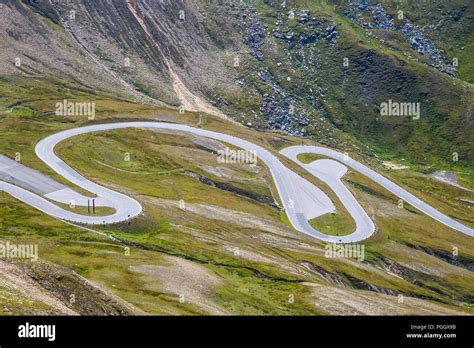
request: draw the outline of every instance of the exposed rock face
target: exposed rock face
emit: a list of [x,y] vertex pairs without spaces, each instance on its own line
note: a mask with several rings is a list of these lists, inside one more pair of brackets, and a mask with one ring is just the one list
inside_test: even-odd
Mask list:
[[[291,11],[287,14],[283,10],[278,17],[275,28],[271,30],[271,38],[267,37],[266,31],[259,15],[250,8],[243,7],[240,12],[233,12],[236,17],[241,18],[241,11],[245,13],[244,20],[248,29],[243,41],[250,49],[250,54],[259,61],[272,60],[271,56],[266,58],[263,52],[269,46],[275,45],[274,40],[281,41],[288,53],[299,50],[304,46],[311,45],[321,39],[333,45],[338,34],[335,25],[327,20],[317,19],[311,15],[310,10],[302,10],[297,12]],[[267,127],[284,131],[289,134],[299,136],[309,135],[307,128],[312,117],[310,112],[298,99],[293,93],[277,82],[269,69],[261,68],[258,72],[259,80],[273,91],[269,93],[261,93],[262,101],[259,110],[261,114],[267,121]],[[288,24],[288,20],[295,18],[298,20],[300,32],[296,34]],[[319,108],[320,113],[324,113],[314,96],[309,96],[308,100],[311,106]],[[284,63],[280,62],[276,65],[280,66]]]
[[219,182],[207,177],[191,171],[187,171],[186,174],[194,178],[207,185],[218,188],[222,190],[232,192],[237,194],[257,201],[263,203],[268,204],[274,208],[281,209],[276,202],[273,197],[259,194],[252,191],[241,189],[231,184],[224,182]]
[[[382,4],[374,3],[369,0],[347,0],[348,9],[346,15],[360,25],[372,35],[372,29],[379,29],[403,33],[413,49],[426,57],[431,61],[431,65],[435,68],[450,75],[454,76],[456,72],[455,68],[451,62],[448,62],[443,53],[423,31],[423,29],[415,25],[401,12],[401,17],[402,24],[396,24],[393,17],[386,11]],[[363,14],[369,15],[370,21],[366,22],[362,17]]]
[[[473,125],[470,91],[451,83],[449,75],[455,75],[454,68],[432,37],[440,23],[422,22],[406,13],[400,21],[390,3],[365,0],[333,0],[328,10],[317,2],[261,0],[255,3],[232,1],[194,1],[178,0],[54,1],[4,0],[0,18],[0,75],[42,78],[46,75],[48,79],[94,94],[106,94],[129,100],[175,107],[182,105],[188,110],[224,116],[256,129],[275,129],[292,135],[313,137],[321,143],[347,151],[373,152],[366,144],[371,143],[420,164],[427,164],[432,157],[448,162],[447,153],[459,152],[459,162],[467,162],[473,155],[472,146],[464,144]],[[380,118],[379,104],[389,99],[422,103],[422,116],[419,122],[410,122],[406,119]],[[450,12],[445,21],[465,23],[472,11],[467,5]],[[344,14],[362,27],[367,35],[345,22]],[[413,61],[418,60],[448,74],[439,74],[431,68],[421,66]],[[367,36],[378,36],[385,49],[375,44]],[[15,58],[21,58],[21,67],[15,67]],[[447,141],[437,142],[440,137]]]
[[263,45],[263,41],[266,36],[265,31],[261,23],[256,19],[252,24],[247,35],[243,40],[244,44],[245,44],[251,48],[251,54],[257,59],[261,61],[263,60],[263,55],[261,51],[261,46]]
[[434,249],[424,246],[407,243],[406,245],[412,248],[423,251],[428,254],[439,258],[453,265],[457,266],[462,267],[474,273],[474,259],[461,256],[462,255],[453,255],[453,253],[445,250]]
[[261,70],[258,74],[261,80],[268,86],[272,88],[274,92],[271,94],[264,94],[262,104],[260,109],[268,119],[268,123],[271,128],[285,131],[290,134],[295,135],[306,135],[307,133],[305,127],[310,122],[303,109],[297,113],[296,108],[297,102],[291,94],[273,80],[271,74],[265,70]]
[[288,22],[281,17],[278,21],[278,25],[273,30],[273,37],[286,41],[291,48],[292,48],[298,44],[306,45],[311,44],[319,40],[325,40],[332,44],[335,43],[338,33],[336,29],[336,25],[332,22],[314,17],[313,18],[308,10],[302,10],[296,14],[292,14],[299,18],[298,22],[301,26],[301,31],[297,34],[288,27]]

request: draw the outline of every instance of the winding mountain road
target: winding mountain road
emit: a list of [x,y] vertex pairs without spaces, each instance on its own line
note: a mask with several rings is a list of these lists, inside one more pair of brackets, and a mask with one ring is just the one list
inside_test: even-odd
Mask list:
[[[73,222],[87,224],[111,224],[127,220],[137,216],[142,212],[142,205],[133,198],[97,184],[84,177],[68,165],[54,153],[55,146],[60,142],[76,135],[116,129],[138,128],[188,132],[197,135],[225,142],[243,149],[256,152],[259,159],[267,165],[275,182],[281,200],[291,223],[295,229],[327,242],[341,242],[345,243],[356,242],[370,237],[375,232],[375,225],[367,214],[340,179],[349,166],[375,181],[408,203],[444,224],[468,235],[474,236],[474,230],[443,214],[378,173],[337,151],[315,146],[294,146],[283,149],[280,153],[294,161],[324,182],[336,193],[356,222],[356,230],[351,234],[344,236],[330,236],[315,230],[307,221],[322,215],[335,212],[335,206],[326,194],[310,182],[288,168],[274,155],[260,146],[234,136],[179,124],[155,122],[123,122],[88,126],[62,131],[47,137],[39,142],[35,149],[37,156],[57,173],[72,183],[96,195],[97,206],[114,207],[115,213],[105,216],[90,216],[78,214],[60,207],[51,201],[69,204],[73,200],[75,205],[86,206],[89,198],[67,187],[43,196],[6,182],[0,180],[0,189],[53,217]],[[333,158],[339,162],[331,160],[318,160],[309,164],[303,164],[295,157],[300,153],[317,153]]]
[[454,229],[474,237],[474,229],[464,225],[437,210],[428,204],[424,202],[400,186],[394,183],[385,177],[366,166],[342,153],[327,148],[316,146],[302,146],[294,146],[283,149],[281,153],[298,163],[316,176],[320,176],[317,171],[311,168],[311,164],[305,165],[297,159],[297,155],[301,153],[313,153],[330,157],[343,163],[369,178],[379,184],[404,201],[436,220]]

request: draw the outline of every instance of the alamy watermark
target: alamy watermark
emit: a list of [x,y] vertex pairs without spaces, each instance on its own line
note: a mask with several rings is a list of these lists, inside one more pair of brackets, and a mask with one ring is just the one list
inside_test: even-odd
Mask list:
[[365,245],[361,244],[339,244],[333,243],[331,244],[326,244],[325,249],[326,249],[325,254],[325,258],[352,258],[356,259],[361,262],[365,260]]
[[257,165],[257,151],[253,150],[241,150],[243,149],[236,150],[230,149],[226,146],[225,150],[218,150],[217,153],[218,159],[217,157],[218,163],[248,163],[252,165]]
[[382,102],[380,105],[380,116],[407,116],[412,117],[413,120],[418,120],[420,117],[420,103],[408,102],[396,102],[389,99],[388,102]]
[[56,335],[56,325],[43,325],[31,324],[27,321],[25,324],[18,327],[18,338],[46,338],[49,342],[55,341]]
[[13,244],[9,242],[5,243],[0,243],[0,259],[29,259],[32,261],[38,261],[38,244]]
[[71,102],[66,99],[62,101],[64,102],[59,102],[54,105],[56,109],[55,114],[59,116],[87,116],[89,120],[95,120],[95,102]]

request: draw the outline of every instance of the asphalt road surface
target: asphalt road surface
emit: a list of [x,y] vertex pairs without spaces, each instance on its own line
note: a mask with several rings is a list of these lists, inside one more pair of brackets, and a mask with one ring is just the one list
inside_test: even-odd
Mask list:
[[[228,143],[250,151],[256,151],[258,158],[267,165],[272,175],[280,197],[292,225],[297,230],[328,242],[356,242],[367,238],[374,233],[375,227],[373,223],[349,191],[339,179],[345,171],[344,166],[334,161],[314,163],[307,166],[296,160],[301,165],[311,173],[328,184],[336,193],[356,222],[356,229],[352,234],[344,236],[330,236],[316,230],[309,224],[309,220],[322,215],[335,212],[335,206],[326,194],[314,185],[282,164],[276,156],[259,146],[237,137],[180,124],[153,122],[125,122],[89,126],[66,130],[52,135],[40,141],[35,148],[37,156],[57,173],[72,183],[96,195],[97,206],[107,206],[115,209],[115,213],[105,216],[91,216],[81,215],[59,207],[51,201],[66,203],[73,201],[77,205],[85,206],[88,198],[68,188],[62,189],[42,196],[10,183],[0,181],[0,190],[7,192],[18,199],[54,217],[73,222],[87,224],[111,224],[127,220],[137,216],[142,212],[142,206],[135,199],[97,184],[84,177],[55,155],[54,148],[61,141],[80,134],[126,128],[138,128],[182,131]],[[360,172],[383,186],[410,204],[439,221],[461,232],[474,236],[474,230],[446,216],[409,193],[399,186],[365,166],[351,159],[345,159],[343,154],[332,150],[313,146],[293,146],[281,152],[294,161],[298,153],[314,152],[331,157]]]
[[[454,229],[474,237],[474,229],[464,225],[437,210],[428,204],[424,202],[400,186],[394,183],[385,177],[357,161],[349,157],[344,154],[334,150],[317,146],[293,146],[284,149],[280,152],[287,157],[295,161],[318,177],[318,171],[313,168],[311,164],[307,165],[303,164],[297,159],[297,155],[303,153],[313,153],[326,156],[336,160],[366,176],[382,186],[407,203],[436,220]],[[349,200],[342,200],[346,207]]]

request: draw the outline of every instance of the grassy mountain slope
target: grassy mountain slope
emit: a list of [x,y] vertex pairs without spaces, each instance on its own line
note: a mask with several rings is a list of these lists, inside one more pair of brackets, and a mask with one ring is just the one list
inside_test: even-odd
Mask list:
[[[115,240],[56,221],[6,195],[1,195],[0,239],[18,243],[38,243],[40,259],[67,268],[108,290],[136,308],[154,314],[294,314],[426,313],[470,313],[472,309],[472,239],[436,222],[408,206],[399,210],[396,197],[353,171],[346,178],[346,183],[374,219],[378,227],[377,234],[365,243],[367,258],[363,261],[325,258],[323,243],[296,232],[285,224],[284,213],[268,201],[257,199],[258,195],[275,197],[275,189],[264,166],[251,170],[244,165],[217,164],[211,150],[216,143],[182,135],[134,130],[98,133],[73,138],[59,145],[57,153],[78,170],[97,182],[131,195],[144,204],[145,213],[129,224],[93,228],[98,232],[114,236]],[[9,113],[2,113],[1,134],[0,151],[11,156],[19,150],[24,164],[54,175],[34,156],[34,144],[43,137],[56,131],[91,123],[83,118],[45,114],[64,94],[55,90],[57,86],[46,84],[33,86],[16,81],[15,87],[3,80],[2,91],[9,101],[20,97],[26,101]],[[98,113],[95,122],[141,119],[171,121],[195,125],[199,119],[198,115],[119,101],[97,96]],[[416,175],[402,184],[417,188],[453,217],[470,224],[469,205],[456,199],[463,191]],[[259,144],[274,152],[285,146],[299,143],[299,138],[229,126],[225,121],[207,115],[200,125],[204,128],[233,134]],[[49,313],[42,304],[32,303],[24,307],[15,305],[9,286],[5,285],[2,304],[14,313]],[[197,173],[215,181],[246,190],[248,194],[209,186],[189,174]],[[83,98],[80,91],[69,91],[71,101]],[[70,290],[64,289],[62,303],[67,307]],[[62,286],[53,282],[47,290],[56,293]],[[329,302],[327,295],[328,288],[336,289]],[[89,301],[81,300],[75,307],[89,306]],[[457,247],[460,255],[453,257],[452,247]],[[179,199],[185,200],[185,209],[179,208]],[[126,161],[122,155],[130,152],[131,161]],[[310,179],[306,174],[293,165],[293,169]],[[449,197],[440,197],[444,192],[450,192]],[[346,303],[349,295],[354,302]]]
[[[23,163],[61,180],[34,155],[34,146],[42,138],[57,131],[92,123],[147,119],[185,123],[232,134],[256,143],[276,154],[282,147],[302,143],[325,145],[340,149],[393,179],[454,218],[472,226],[472,193],[425,177],[418,172],[450,167],[463,174],[466,185],[472,185],[472,81],[467,61],[471,6],[463,0],[455,5],[429,5],[432,13],[439,6],[449,13],[461,6],[458,19],[442,16],[446,23],[429,38],[446,52],[446,61],[459,54],[460,62],[456,77],[433,68],[431,59],[414,50],[403,35],[395,31],[376,30],[377,38],[346,13],[348,2],[299,0],[281,1],[110,1],[45,2],[1,0],[0,29],[0,153],[12,157],[19,152]],[[70,139],[58,146],[58,154],[90,179],[135,197],[145,206],[145,213],[131,222],[88,230],[56,221],[4,194],[0,195],[0,241],[38,243],[41,261],[58,272],[65,272],[65,285],[43,273],[31,274],[31,263],[21,270],[19,265],[0,264],[0,272],[13,269],[46,299],[19,303],[10,283],[0,282],[1,313],[28,314],[67,312],[90,313],[91,298],[99,293],[83,287],[79,303],[71,305],[69,298],[78,281],[84,278],[110,291],[101,301],[109,313],[144,312],[155,314],[434,314],[473,313],[473,240],[446,227],[409,206],[399,209],[397,197],[352,170],[343,179],[376,223],[378,232],[366,242],[365,261],[325,258],[323,243],[294,231],[281,210],[266,166],[217,165],[212,151],[219,144],[183,135],[134,130],[99,133]],[[180,103],[167,62],[190,90],[247,127],[241,127],[210,115],[178,111],[159,102],[177,107]],[[388,99],[421,103],[421,119],[379,117],[378,106]],[[96,102],[96,119],[90,122],[86,117],[54,115],[55,103],[63,100]],[[340,221],[350,222],[350,218],[329,189],[287,160],[281,161],[316,184],[333,198],[338,209],[337,218],[311,221],[332,231]],[[434,24],[417,5],[410,4],[406,16],[419,25]],[[399,171],[386,170],[379,159],[405,159],[413,168]],[[380,1],[388,13],[396,14],[395,1]],[[146,24],[148,34],[129,10],[132,5]],[[458,151],[459,161],[453,164],[452,153]],[[123,153],[130,152],[132,161],[124,161]],[[20,67],[14,65],[16,56],[22,58]],[[179,208],[179,199],[185,200],[186,209]],[[125,58],[130,58],[130,66],[124,66]]]
[[[4,25],[9,28],[4,34],[10,53],[4,53],[2,73],[32,75],[38,71],[85,84],[90,88],[106,90],[119,95],[145,99],[145,95],[175,106],[180,104],[166,61],[191,92],[206,99],[237,121],[259,128],[281,129],[294,135],[307,135],[329,145],[350,149],[354,143],[362,153],[401,157],[420,166],[465,167],[472,163],[472,113],[473,87],[459,80],[471,81],[469,56],[473,45],[467,43],[472,35],[472,6],[468,0],[443,4],[437,1],[424,5],[409,2],[402,7],[395,1],[313,1],[295,0],[282,3],[270,0],[238,2],[205,1],[194,3],[179,1],[137,1],[55,3],[25,1],[21,2],[5,1]],[[421,115],[419,121],[407,117],[380,117],[380,103],[389,101],[420,103]],[[13,64],[15,52],[22,52],[23,64],[19,70]],[[453,77],[441,71],[450,71],[452,59],[457,57],[459,64]],[[143,23],[138,22],[129,8],[134,8]],[[398,9],[403,9],[404,20],[397,19]],[[457,153],[458,162],[452,162],[453,153]],[[63,64],[75,56],[74,64]],[[24,25],[14,26],[11,18]],[[33,24],[42,30],[27,29]],[[33,39],[25,34],[34,31]]]

